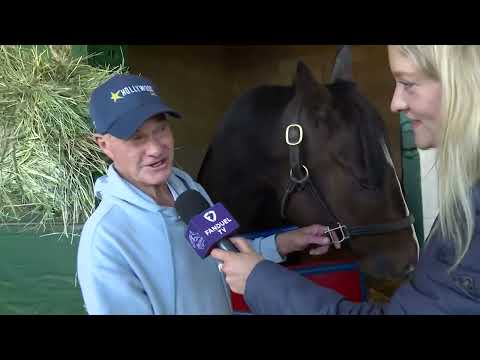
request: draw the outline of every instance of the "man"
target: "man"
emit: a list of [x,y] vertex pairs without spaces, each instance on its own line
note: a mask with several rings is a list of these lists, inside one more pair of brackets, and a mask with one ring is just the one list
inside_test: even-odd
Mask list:
[[[90,107],[91,116],[96,133],[95,138],[99,147],[112,161],[105,176],[99,178],[95,184],[95,195],[102,200],[98,207],[85,224],[81,236],[78,253],[78,277],[88,314],[231,314],[230,294],[222,274],[218,270],[218,262],[211,258],[201,259],[185,239],[186,226],[179,218],[174,207],[176,197],[188,189],[197,190],[212,204],[210,199],[203,188],[186,173],[173,167],[174,141],[167,116],[179,118],[179,114],[167,106],[160,98],[154,84],[147,79],[133,75],[116,75],[92,92]],[[323,245],[329,240],[322,236],[323,227],[315,225],[288,233],[252,240],[252,246],[266,258],[279,263],[288,252],[300,250],[312,243]]]

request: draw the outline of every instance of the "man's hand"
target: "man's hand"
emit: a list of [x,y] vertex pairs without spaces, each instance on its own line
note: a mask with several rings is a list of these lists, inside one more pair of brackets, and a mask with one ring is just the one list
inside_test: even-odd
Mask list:
[[[328,227],[321,225],[315,224],[277,235],[277,248],[280,255],[284,256],[290,253],[303,250],[311,245],[318,245],[318,247],[314,248],[309,251],[309,254],[314,255],[321,255],[327,252],[332,242],[329,236],[324,234],[327,229],[328,231]],[[339,249],[339,243],[334,242],[335,247]],[[336,233],[332,233],[332,234],[336,240]]]

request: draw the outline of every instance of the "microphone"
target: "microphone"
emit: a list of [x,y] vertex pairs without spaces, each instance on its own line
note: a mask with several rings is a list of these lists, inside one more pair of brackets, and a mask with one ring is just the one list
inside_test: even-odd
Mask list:
[[216,203],[211,208],[207,201],[198,191],[190,189],[179,195],[175,203],[175,209],[182,220],[188,225],[186,233],[186,237],[193,248],[200,257],[204,258],[208,256],[214,247],[227,251],[240,252],[227,237],[239,228],[239,224],[221,203]]

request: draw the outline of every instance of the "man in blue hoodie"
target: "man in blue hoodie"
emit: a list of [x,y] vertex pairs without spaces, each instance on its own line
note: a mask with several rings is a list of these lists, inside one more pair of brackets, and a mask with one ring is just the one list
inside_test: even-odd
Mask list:
[[[90,114],[96,133],[95,138],[99,147],[112,161],[105,176],[100,177],[95,184],[95,196],[102,201],[85,224],[81,235],[77,259],[78,277],[87,312],[91,314],[232,314],[230,294],[223,275],[218,270],[218,262],[211,258],[201,259],[185,239],[186,226],[179,218],[174,207],[175,198],[188,189],[198,190],[212,205],[211,200],[205,190],[186,173],[173,166],[174,140],[167,116],[179,118],[179,114],[167,106],[160,98],[154,84],[147,79],[133,75],[116,75],[92,92],[90,104]],[[322,235],[325,228],[318,224],[275,236],[253,239],[252,247],[266,258],[275,262],[283,261],[285,254],[306,248],[310,244],[320,244],[318,252],[327,251],[329,239]]]

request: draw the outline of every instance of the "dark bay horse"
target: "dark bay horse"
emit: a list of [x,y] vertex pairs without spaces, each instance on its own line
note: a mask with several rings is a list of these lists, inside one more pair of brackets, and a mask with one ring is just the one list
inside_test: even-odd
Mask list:
[[[342,244],[342,249],[329,251],[330,258],[351,254],[360,260],[361,268],[368,276],[378,279],[401,279],[415,267],[418,255],[418,245],[390,155],[382,118],[353,82],[351,64],[351,47],[345,46],[338,52],[330,83],[325,85],[318,82],[305,64],[299,62],[292,86],[261,86],[248,91],[238,98],[226,113],[205,157],[198,178],[214,201],[221,201],[239,222],[243,233],[291,225],[302,226],[317,223],[336,227],[340,224],[350,237]],[[310,256],[305,252],[292,258],[302,261]]]

